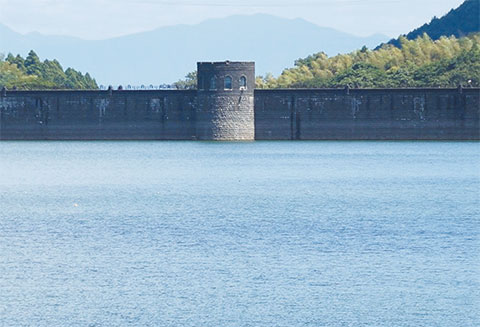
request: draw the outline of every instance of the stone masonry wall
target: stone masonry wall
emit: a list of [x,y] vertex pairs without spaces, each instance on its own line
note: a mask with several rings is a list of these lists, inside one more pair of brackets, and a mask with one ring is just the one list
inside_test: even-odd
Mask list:
[[197,124],[197,138],[200,140],[254,140],[255,135],[254,126],[254,101],[253,94],[235,95],[229,95],[225,96],[214,94],[204,94],[198,97]]
[[27,139],[100,140],[134,139],[143,140],[195,139],[195,111],[196,91],[115,91],[111,92],[107,91],[10,91],[4,96],[0,97],[0,139],[4,140],[13,139]]
[[[255,74],[255,66],[253,62],[228,62],[201,62],[197,63],[198,81],[197,108],[197,139],[202,140],[254,140],[255,135],[254,112],[254,96]],[[225,84],[228,77],[230,80],[230,85]],[[245,82],[245,85],[241,85],[242,78]]]
[[[194,91],[8,91],[0,95],[0,140],[47,140],[51,139],[70,140],[175,140],[210,139],[245,140],[251,139],[268,140],[480,140],[480,89],[419,89],[333,90],[255,90],[254,96],[247,93],[231,94],[225,97],[220,93],[204,93],[200,96]],[[250,127],[254,116],[254,129]],[[209,111],[212,106],[217,109]]]
[[260,140],[416,140],[480,140],[480,89],[476,89],[379,89],[323,90],[319,89],[301,90],[255,90],[255,139]]

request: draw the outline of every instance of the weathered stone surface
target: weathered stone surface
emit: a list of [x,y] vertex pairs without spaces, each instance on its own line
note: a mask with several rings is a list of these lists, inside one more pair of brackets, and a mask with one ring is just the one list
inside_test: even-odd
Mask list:
[[195,121],[196,91],[113,91],[111,96],[107,91],[13,91],[7,93],[6,97],[0,98],[0,139],[49,139],[76,140],[159,139],[172,140],[180,139],[189,140],[195,138]]
[[[201,140],[254,140],[255,135],[254,110],[254,93],[255,71],[253,62],[215,62],[213,63],[198,63],[197,130],[197,138]],[[231,85],[227,86],[225,81],[228,77],[232,81]],[[241,78],[246,82],[245,86],[241,85]]]
[[384,140],[480,140],[480,89],[464,89],[459,94],[458,89],[351,89],[347,92],[343,90],[255,90],[255,139],[262,140]]

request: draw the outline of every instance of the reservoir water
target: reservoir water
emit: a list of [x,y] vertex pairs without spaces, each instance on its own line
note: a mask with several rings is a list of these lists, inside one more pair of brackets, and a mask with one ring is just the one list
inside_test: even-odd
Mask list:
[[207,142],[0,142],[0,326],[349,326],[480,326],[480,142],[284,142],[221,143]]

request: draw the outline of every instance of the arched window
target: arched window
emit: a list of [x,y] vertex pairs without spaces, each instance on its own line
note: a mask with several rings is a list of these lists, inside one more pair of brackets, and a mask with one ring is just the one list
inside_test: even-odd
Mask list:
[[203,78],[201,75],[198,79],[198,89],[200,90],[204,90],[204,83]]
[[241,76],[240,81],[239,79],[240,89],[246,89],[247,87],[247,80],[245,76]]
[[224,80],[224,89],[229,90],[233,89],[232,88],[232,78],[230,76],[226,76]]
[[216,88],[216,78],[214,75],[212,78],[211,76],[210,83],[210,90],[216,90],[217,86]]

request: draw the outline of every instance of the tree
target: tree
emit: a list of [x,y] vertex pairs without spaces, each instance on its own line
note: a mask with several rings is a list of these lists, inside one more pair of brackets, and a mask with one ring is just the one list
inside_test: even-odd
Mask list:
[[41,76],[42,74],[41,62],[37,54],[32,50],[31,50],[26,58],[24,62],[24,64],[27,74],[32,75]]
[[330,58],[322,52],[295,61],[294,68],[285,69],[277,79],[272,76],[256,78],[257,87],[263,88],[308,87],[318,88],[325,87],[343,87],[347,84],[359,87],[405,87],[428,86],[456,86],[457,81],[471,81],[472,86],[480,72],[476,52],[472,50],[480,47],[480,32],[459,39],[454,36],[450,37],[442,37],[434,42],[426,33],[415,40],[409,40],[405,37],[400,37],[401,49],[391,45],[384,45],[379,49],[370,51],[366,47],[348,54],[341,54]]
[[378,68],[370,64],[366,63],[357,63],[350,68],[343,72],[335,76],[330,82],[330,87],[335,87],[349,85],[353,87],[361,88],[365,88],[380,87],[384,86],[386,81],[386,76],[384,72]]
[[42,63],[36,53],[32,49],[25,60],[19,55],[8,54],[6,58],[0,57],[0,86],[5,86],[9,88],[14,86],[21,89],[58,89],[62,88],[73,89],[99,89],[96,81],[87,73],[85,76],[71,68],[64,71],[60,63],[56,60],[46,60]]
[[174,83],[175,88],[180,89],[196,89],[197,87],[197,72],[195,71],[193,72],[191,72],[186,75],[184,80],[180,80]]

